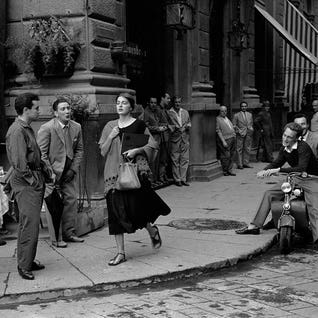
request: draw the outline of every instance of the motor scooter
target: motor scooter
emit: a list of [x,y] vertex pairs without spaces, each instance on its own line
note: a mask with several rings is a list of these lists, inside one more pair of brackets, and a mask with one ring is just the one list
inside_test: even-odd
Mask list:
[[271,211],[275,226],[278,230],[279,234],[279,249],[282,254],[288,254],[292,248],[292,242],[294,234],[296,233],[308,238],[311,234],[310,223],[303,191],[301,187],[297,185],[296,181],[297,177],[305,178],[310,176],[306,173],[296,173],[295,172],[287,174],[285,182],[281,185],[281,189],[284,194],[284,201],[272,201],[271,206]]

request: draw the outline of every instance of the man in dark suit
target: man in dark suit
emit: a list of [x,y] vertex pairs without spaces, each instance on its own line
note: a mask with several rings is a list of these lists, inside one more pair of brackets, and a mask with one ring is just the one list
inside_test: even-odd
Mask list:
[[217,147],[217,151],[222,167],[224,176],[236,176],[232,171],[233,163],[233,159],[235,154],[236,148],[236,134],[232,123],[227,116],[227,106],[221,106],[219,111],[219,115],[216,119]]
[[273,144],[272,140],[274,135],[273,132],[272,120],[270,112],[270,102],[266,100],[266,101],[263,102],[262,109],[257,115],[254,122],[256,130],[258,131],[259,136],[259,140],[261,143],[263,147],[263,156],[262,161],[267,162],[272,162],[273,160]]
[[[282,146],[276,159],[256,175],[260,178],[268,177],[279,172],[287,173],[294,172],[307,172],[308,174],[318,176],[318,162],[309,145],[306,142],[298,140],[302,133],[302,130],[301,126],[295,123],[288,123],[285,127],[282,139]],[[260,229],[263,225],[270,211],[272,200],[281,200],[284,198],[284,194],[281,189],[281,185],[277,184],[272,189],[265,191],[265,192],[253,221],[248,226],[236,231],[237,234],[260,234]],[[309,217],[311,223],[312,233],[314,243],[318,243],[318,179],[310,177],[307,178],[297,177],[297,182],[303,189]],[[283,167],[286,162],[290,165],[287,167]]]
[[[41,150],[42,159],[54,171],[55,182],[59,187],[62,194],[64,207],[62,217],[62,234],[64,241],[56,240],[51,239],[54,246],[59,247],[65,247],[68,245],[63,241],[72,242],[84,242],[84,240],[76,236],[75,231],[76,216],[78,209],[77,199],[76,180],[75,176],[79,170],[80,164],[83,157],[83,146],[81,125],[71,119],[71,109],[67,100],[63,98],[59,98],[53,104],[54,118],[40,127],[37,140]],[[47,188],[53,188],[53,185],[47,185]]]
[[241,111],[235,114],[233,118],[233,124],[236,134],[237,151],[238,161],[238,169],[249,168],[253,168],[249,164],[249,160],[251,148],[253,132],[254,131],[253,126],[253,118],[251,113],[247,111],[248,106],[247,102],[242,101],[240,105]]

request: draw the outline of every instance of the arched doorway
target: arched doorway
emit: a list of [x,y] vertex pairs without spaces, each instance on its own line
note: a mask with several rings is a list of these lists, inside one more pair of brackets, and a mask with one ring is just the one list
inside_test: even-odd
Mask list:
[[224,11],[225,1],[214,1],[211,8],[210,23],[210,77],[214,84],[214,92],[216,95],[216,102],[220,104],[224,104],[224,89],[225,85],[224,80],[224,38],[225,40],[224,31]]
[[136,1],[132,0],[126,0],[126,39],[127,43],[136,44],[147,56],[141,61],[132,62],[127,65],[127,76],[131,81],[128,87],[136,90],[137,102],[145,105],[148,97],[153,95],[158,96],[165,88],[164,77],[165,79],[164,54],[165,50],[164,27],[163,1],[158,1],[140,0]]

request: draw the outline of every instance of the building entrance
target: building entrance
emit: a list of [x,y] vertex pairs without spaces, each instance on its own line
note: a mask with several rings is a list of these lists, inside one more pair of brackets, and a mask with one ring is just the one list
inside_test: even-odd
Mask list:
[[163,1],[158,1],[140,0],[136,1],[132,0],[126,0],[126,30],[127,42],[137,46],[145,56],[135,61],[130,62],[127,66],[127,76],[131,81],[128,87],[136,90],[137,103],[145,105],[149,96],[159,96],[161,91],[165,89],[164,76],[165,69],[164,64],[165,41],[164,38],[164,26]]

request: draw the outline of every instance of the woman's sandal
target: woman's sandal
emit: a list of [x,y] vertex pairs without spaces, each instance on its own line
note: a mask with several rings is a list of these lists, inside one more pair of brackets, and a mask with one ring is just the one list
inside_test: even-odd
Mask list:
[[153,236],[151,236],[152,247],[155,249],[159,249],[161,247],[162,243],[162,242],[159,231],[158,227],[154,225],[153,228],[157,229],[156,230],[156,234]]
[[123,253],[118,253],[114,258],[109,261],[108,265],[111,266],[115,266],[120,264],[126,261],[125,254]]

